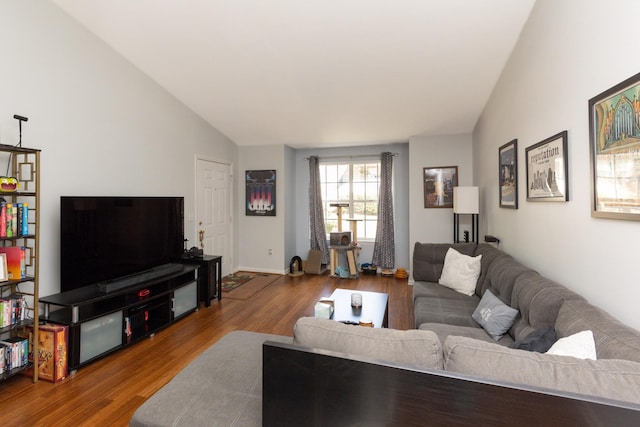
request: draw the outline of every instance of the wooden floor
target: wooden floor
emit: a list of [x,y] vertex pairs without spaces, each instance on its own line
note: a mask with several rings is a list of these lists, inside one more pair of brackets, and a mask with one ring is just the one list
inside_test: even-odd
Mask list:
[[5,425],[38,426],[126,426],[132,414],[144,401],[165,384],[193,359],[228,332],[235,330],[245,330],[291,336],[295,321],[300,317],[313,315],[313,304],[321,297],[330,295],[336,287],[389,293],[389,328],[410,330],[413,326],[412,289],[405,280],[365,275],[356,280],[341,279],[324,276],[305,275],[297,277],[283,276],[247,300],[226,298],[224,292],[222,301],[213,300],[210,308],[204,307],[151,337],[82,368],[62,382],[55,384],[41,381],[35,385],[28,377],[16,376],[0,384],[0,417]]

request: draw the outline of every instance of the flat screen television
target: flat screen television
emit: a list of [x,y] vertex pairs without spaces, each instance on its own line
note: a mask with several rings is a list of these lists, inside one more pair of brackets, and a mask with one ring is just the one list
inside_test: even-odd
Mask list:
[[62,196],[60,205],[61,293],[88,285],[101,283],[140,273],[155,267],[175,261],[182,255],[184,247],[184,197],[78,197]]

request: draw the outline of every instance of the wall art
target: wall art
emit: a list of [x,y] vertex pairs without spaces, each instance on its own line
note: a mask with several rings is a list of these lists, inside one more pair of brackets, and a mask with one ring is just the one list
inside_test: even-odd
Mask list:
[[518,209],[518,181],[517,158],[517,138],[499,147],[499,169],[498,173],[499,179],[499,206],[505,208]]
[[567,131],[563,131],[555,135],[527,148],[526,153],[527,185],[527,201],[568,201],[568,172]]
[[630,220],[640,220],[640,73],[639,73],[589,100],[591,190],[591,212],[593,217]]
[[246,180],[246,205],[245,214],[248,216],[276,216],[276,170],[247,170],[245,174]]
[[423,168],[424,195],[424,208],[453,208],[453,188],[458,186],[458,166],[447,166],[445,167],[427,167]]

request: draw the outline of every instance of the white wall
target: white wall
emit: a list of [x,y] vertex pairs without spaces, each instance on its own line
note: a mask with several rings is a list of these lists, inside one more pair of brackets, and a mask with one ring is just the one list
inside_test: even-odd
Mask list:
[[[483,189],[482,230],[501,238],[500,247],[540,273],[569,287],[626,323],[640,329],[640,319],[637,315],[640,290],[636,268],[640,251],[640,222],[599,219],[590,217],[590,193],[588,100],[640,71],[640,57],[637,53],[640,28],[630,17],[640,16],[640,2],[633,0],[613,0],[606,2],[586,2],[582,0],[538,0],[516,47],[474,132],[475,181]],[[525,148],[557,133],[568,129],[569,181],[570,202],[565,203],[526,202]],[[518,138],[519,210],[498,208],[498,147],[514,138]]]
[[[444,243],[453,241],[453,210],[449,208],[424,208],[424,192],[423,167],[435,167],[458,166],[458,185],[463,186],[473,186],[473,160],[472,139],[470,134],[460,134],[458,135],[430,136],[415,136],[410,139],[409,146],[410,159],[409,164],[410,175],[409,186],[409,228],[410,232],[409,241],[410,258],[413,258],[413,249],[416,242],[429,243]],[[461,218],[460,235],[462,231],[471,229],[470,218]],[[480,229],[485,219],[481,214],[480,219]],[[480,241],[484,235],[480,233]]]
[[18,125],[12,114],[26,115],[30,120],[23,125],[23,146],[41,148],[41,222],[40,226],[41,260],[41,295],[48,295],[59,291],[59,199],[61,195],[173,195],[185,197],[186,235],[194,243],[194,169],[196,153],[234,162],[238,159],[235,145],[104,44],[49,2],[33,0],[2,1],[0,11],[0,143],[14,145],[18,140]]
[[[245,146],[239,147],[239,165],[234,185],[236,189],[240,249],[237,268],[234,270],[246,270],[281,274],[285,272],[285,264],[288,268],[288,259],[285,263],[286,254],[285,249],[285,230],[287,207],[289,196],[285,190],[288,179],[285,167],[285,145],[276,146]],[[246,216],[244,203],[245,199],[245,171],[250,170],[271,170],[276,169],[276,216]],[[269,249],[273,251],[269,255]]]

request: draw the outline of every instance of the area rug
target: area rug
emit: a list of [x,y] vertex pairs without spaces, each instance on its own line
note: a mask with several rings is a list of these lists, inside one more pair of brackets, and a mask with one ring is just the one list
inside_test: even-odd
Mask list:
[[246,300],[275,281],[282,276],[281,275],[265,273],[239,272],[224,277],[222,281],[222,289],[225,293],[223,297],[225,298]]

